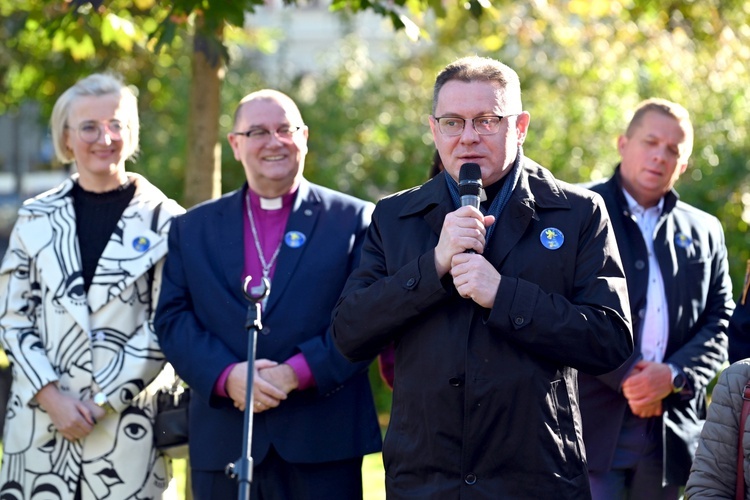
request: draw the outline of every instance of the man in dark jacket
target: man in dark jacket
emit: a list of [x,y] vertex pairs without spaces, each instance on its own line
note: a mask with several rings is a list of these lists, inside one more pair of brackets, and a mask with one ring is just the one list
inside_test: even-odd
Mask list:
[[706,411],[706,388],[726,358],[726,327],[734,306],[723,231],[720,222],[714,217],[679,200],[672,186],[686,169],[692,147],[693,131],[687,111],[680,105],[660,99],[650,99],[639,105],[624,135],[617,139],[621,162],[611,179],[593,187],[604,199],[611,216],[627,278],[636,349],[630,360],[617,371],[600,377],[581,373],[579,379],[584,432],[593,495],[595,499],[629,498],[676,499],[681,485],[686,482]]
[[[522,110],[519,78],[512,69],[492,59],[468,57],[448,65],[437,78],[430,124],[445,170],[421,186],[384,199],[376,207],[363,247],[361,264],[350,277],[335,310],[332,330],[337,347],[352,360],[368,360],[392,342],[395,346],[395,371],[392,413],[384,448],[387,498],[465,499],[470,498],[585,498],[589,496],[576,385],[576,368],[603,373],[621,366],[633,350],[626,285],[607,213],[599,196],[556,180],[549,171],[522,155],[530,115]],[[473,206],[459,207],[457,180],[463,163],[478,163],[486,195],[480,211]]]

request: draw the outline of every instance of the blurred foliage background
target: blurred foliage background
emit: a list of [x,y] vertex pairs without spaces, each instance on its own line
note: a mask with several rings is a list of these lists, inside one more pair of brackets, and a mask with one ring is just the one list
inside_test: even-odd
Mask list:
[[[747,229],[750,221],[750,147],[747,116],[750,109],[750,0],[675,0],[668,2],[644,0],[557,0],[448,2],[396,1],[421,30],[421,39],[414,43],[401,33],[393,35],[389,62],[373,62],[364,43],[355,36],[347,37],[343,64],[314,74],[288,76],[257,72],[255,64],[263,52],[274,51],[274,38],[284,35],[250,28],[225,31],[224,41],[230,58],[224,70],[221,96],[222,192],[234,189],[243,182],[243,170],[233,158],[223,136],[229,131],[236,101],[258,87],[272,86],[296,98],[310,131],[307,177],[313,181],[374,201],[387,194],[421,183],[427,177],[433,149],[428,123],[434,77],[443,66],[461,56],[475,54],[497,58],[519,71],[525,107],[532,117],[524,152],[566,181],[579,182],[610,176],[617,161],[616,138],[624,129],[637,102],[653,95],[680,102],[690,110],[696,132],[691,166],[676,185],[682,199],[718,216],[724,225],[737,297],[750,253]],[[183,195],[191,48],[189,32],[175,31],[167,46],[158,51],[147,34],[159,25],[159,16],[150,13],[154,0],[77,3],[92,8],[91,14],[49,28],[43,19],[66,2],[19,0],[0,6],[0,36],[6,43],[0,50],[0,113],[14,110],[25,100],[39,101],[45,121],[57,96],[77,79],[94,71],[115,70],[139,90],[142,128],[142,154],[130,170],[139,171],[179,201]],[[378,385],[377,396],[386,406],[388,397],[373,370],[373,379]],[[103,2],[113,16],[94,15]],[[338,13],[343,19],[356,14],[344,9]]]

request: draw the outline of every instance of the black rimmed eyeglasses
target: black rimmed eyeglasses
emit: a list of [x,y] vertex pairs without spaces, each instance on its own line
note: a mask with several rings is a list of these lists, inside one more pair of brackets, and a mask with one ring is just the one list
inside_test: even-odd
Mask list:
[[[262,128],[254,128],[243,132],[232,132],[233,135],[240,135],[255,140],[266,140],[271,137],[272,131]],[[295,133],[303,128],[303,126],[283,126],[272,132],[280,139],[285,140],[291,139],[294,133]]]

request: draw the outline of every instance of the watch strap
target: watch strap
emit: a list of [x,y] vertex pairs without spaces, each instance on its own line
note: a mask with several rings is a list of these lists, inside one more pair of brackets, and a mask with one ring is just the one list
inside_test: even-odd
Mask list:
[[93,397],[93,401],[95,405],[103,409],[108,413],[114,413],[114,409],[109,402],[106,396],[103,392],[97,392]]

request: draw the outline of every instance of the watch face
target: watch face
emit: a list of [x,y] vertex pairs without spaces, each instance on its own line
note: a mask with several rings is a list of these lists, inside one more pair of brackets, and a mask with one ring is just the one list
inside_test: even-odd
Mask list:
[[672,378],[672,382],[673,392],[679,392],[683,389],[686,384],[687,380],[684,374],[675,366],[670,363],[668,365],[671,372]]

